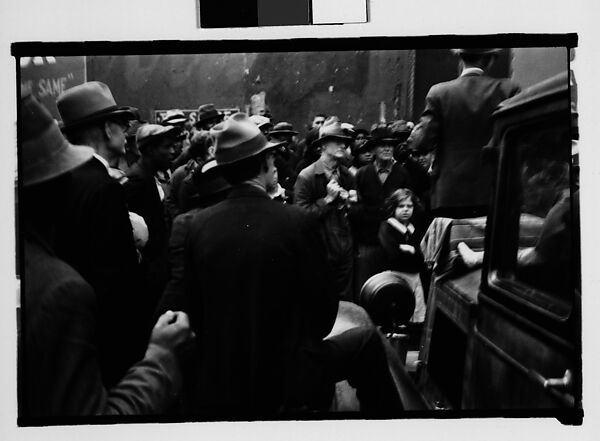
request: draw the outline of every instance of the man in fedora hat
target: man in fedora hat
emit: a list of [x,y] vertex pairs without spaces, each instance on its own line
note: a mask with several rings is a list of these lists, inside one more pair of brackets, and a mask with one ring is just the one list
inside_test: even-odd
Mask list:
[[244,113],[237,113],[211,130],[216,143],[216,161],[221,172],[232,187],[225,201],[199,211],[190,219],[184,245],[185,260],[184,267],[185,305],[198,338],[198,364],[193,412],[218,418],[237,417],[249,418],[272,417],[283,410],[328,407],[331,402],[333,386],[339,376],[348,375],[357,386],[365,410],[395,412],[399,403],[387,399],[393,387],[389,375],[372,375],[385,359],[381,341],[373,329],[356,329],[348,331],[331,340],[323,340],[331,330],[336,317],[338,302],[331,285],[325,251],[319,236],[317,222],[301,208],[275,202],[267,195],[275,183],[274,150],[281,145],[270,142]]
[[216,143],[215,158],[221,173],[232,186],[228,196],[223,202],[200,211],[190,221],[185,246],[186,253],[185,270],[186,301],[195,331],[200,337],[198,348],[201,360],[198,377],[197,405],[200,411],[230,417],[239,413],[274,413],[285,403],[284,390],[299,348],[316,339],[322,338],[330,331],[338,305],[328,288],[321,246],[312,224],[300,208],[271,201],[268,195],[275,185],[274,150],[281,145],[270,143],[254,123],[243,113],[237,113],[211,130]]
[[332,116],[319,130],[319,137],[312,143],[321,149],[321,156],[317,161],[300,172],[295,185],[295,203],[317,217],[321,225],[321,233],[327,246],[328,258],[336,279],[336,289],[340,298],[346,300],[352,300],[353,246],[353,239],[348,216],[351,205],[356,201],[355,180],[348,170],[342,163],[346,155],[346,148],[353,139],[345,134],[338,119]]
[[142,252],[142,271],[145,283],[146,304],[142,305],[147,307],[149,312],[154,311],[158,299],[168,279],[167,247],[168,233],[168,226],[166,221],[165,192],[161,183],[157,177],[157,173],[168,170],[175,154],[174,145],[177,141],[180,132],[175,126],[165,126],[153,124],[145,124],[140,127],[136,135],[136,142],[142,157],[129,170],[127,174],[128,180],[124,185],[129,210],[143,217],[148,227],[149,238],[148,242]]
[[[192,137],[198,132],[209,131],[214,126],[224,119],[224,115],[217,110],[213,104],[203,104],[198,109],[196,121],[192,130]],[[194,159],[193,153],[190,149],[191,143],[191,138],[189,143],[182,151],[172,163],[172,169],[174,170]]]
[[103,378],[107,386],[113,385],[125,372],[127,368],[143,354],[143,344],[147,337],[149,329],[141,316],[135,312],[145,300],[140,288],[140,277],[138,259],[123,187],[109,175],[110,164],[124,153],[126,135],[129,121],[137,117],[137,111],[130,107],[118,107],[107,85],[99,82],[88,82],[66,90],[57,98],[57,106],[63,121],[63,130],[71,142],[89,146],[94,149],[93,158],[81,167],[70,172],[69,213],[58,227],[57,255],[75,268],[93,288],[98,297],[99,311],[99,346]]
[[89,147],[72,145],[64,139],[48,111],[29,94],[25,93],[21,99],[19,132],[21,172],[19,176],[22,188],[19,194],[19,206],[24,246],[22,266],[23,293],[21,326],[19,417],[22,422],[48,421],[47,417],[62,417],[129,414],[158,414],[167,410],[179,393],[181,386],[181,376],[177,352],[191,337],[189,322],[185,313],[171,311],[161,316],[153,329],[145,351],[109,391],[103,383],[101,368],[104,352],[98,350],[98,340],[103,338],[98,306],[101,301],[88,282],[73,268],[54,254],[59,238],[55,233],[57,228],[69,214],[68,192],[72,184],[71,173],[89,163],[94,151]]
[[486,75],[501,49],[483,48],[481,49],[457,49],[453,52],[459,56],[462,72],[459,78],[432,86],[426,97],[425,109],[418,124],[411,135],[409,145],[414,149],[424,153],[433,151],[435,156],[432,171],[431,207],[435,216],[459,218],[486,215],[494,173],[491,164],[482,160],[482,149],[488,142],[492,134],[492,124],[490,117],[500,102],[519,92],[519,87],[510,80],[493,78]]
[[196,130],[209,130],[217,124],[223,120],[224,116],[215,108],[214,104],[204,104],[199,107],[198,112],[197,119],[195,124]]
[[189,147],[188,132],[186,129],[186,125],[189,119],[185,116],[184,112],[178,109],[172,109],[167,111],[160,123],[162,125],[175,127],[179,133],[177,140],[174,145],[175,151],[175,157],[179,156],[183,151],[185,149]]
[[261,131],[266,137],[270,131],[273,127],[273,125],[271,121],[271,119],[266,116],[262,115],[251,115],[249,118]]
[[358,170],[356,177],[356,187],[359,201],[355,208],[353,222],[355,237],[358,247],[355,295],[359,294],[363,284],[368,278],[382,270],[379,250],[378,233],[381,222],[385,219],[384,208],[384,201],[396,190],[400,188],[407,188],[412,189],[412,183],[409,174],[403,166],[394,159],[394,151],[401,138],[397,137],[387,125],[379,125],[372,130],[370,138],[363,147],[367,149],[371,149],[374,153],[374,161]]

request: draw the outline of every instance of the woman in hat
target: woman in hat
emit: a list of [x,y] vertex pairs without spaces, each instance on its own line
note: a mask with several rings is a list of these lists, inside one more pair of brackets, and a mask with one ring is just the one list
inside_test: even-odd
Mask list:
[[352,151],[353,159],[351,167],[348,168],[355,177],[358,170],[363,166],[370,164],[374,158],[371,147],[368,144],[366,148],[364,148],[369,138],[369,132],[365,129],[360,128],[355,130],[355,134],[354,141],[352,145]]

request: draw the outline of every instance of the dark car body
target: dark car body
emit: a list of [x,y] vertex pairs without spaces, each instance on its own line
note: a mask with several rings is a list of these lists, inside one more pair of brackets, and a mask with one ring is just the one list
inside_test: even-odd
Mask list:
[[580,425],[583,413],[581,406],[581,296],[578,184],[571,159],[572,119],[568,72],[538,84],[503,102],[494,114],[494,136],[486,148],[488,160],[496,160],[497,174],[488,217],[470,222],[453,221],[448,238],[448,255],[452,254],[457,242],[462,241],[484,252],[483,266],[469,270],[458,265],[443,274],[434,273],[429,294],[427,315],[418,362],[417,383],[429,409],[475,411],[486,415],[555,416],[567,423]]

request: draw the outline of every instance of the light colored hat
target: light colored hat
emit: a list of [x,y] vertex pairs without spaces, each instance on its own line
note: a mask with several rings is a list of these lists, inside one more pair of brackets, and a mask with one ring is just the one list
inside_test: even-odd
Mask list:
[[248,118],[261,130],[269,130],[273,125],[270,120],[270,119],[264,116],[260,115],[253,115]]
[[174,125],[186,123],[187,119],[182,111],[178,109],[172,109],[167,111],[164,117],[161,122],[161,125]]
[[67,129],[111,117],[127,119],[139,119],[139,113],[137,108],[131,107],[118,107],[110,90],[106,84],[95,81],[91,81],[73,87],[63,92],[57,99],[57,105],[62,121],[62,128]]
[[211,135],[215,141],[215,158],[218,165],[230,164],[250,157],[260,153],[263,151],[283,145],[285,143],[270,143],[255,123],[244,113],[239,112],[230,116],[227,120],[213,127],[210,131]]
[[139,149],[141,150],[154,140],[166,136],[171,136],[175,139],[179,133],[179,129],[173,126],[165,126],[154,124],[144,124],[138,128],[136,135],[136,143]]
[[319,129],[319,137],[312,142],[312,145],[317,146],[328,140],[335,139],[343,142],[348,143],[352,141],[352,137],[347,136],[338,118],[334,116],[332,116],[325,121],[323,125]]
[[32,96],[30,91],[24,91],[21,98],[20,107],[20,124],[19,128],[22,171],[22,182],[25,187],[43,182],[59,176],[83,164],[93,157],[93,148],[73,145],[66,140],[48,110]]

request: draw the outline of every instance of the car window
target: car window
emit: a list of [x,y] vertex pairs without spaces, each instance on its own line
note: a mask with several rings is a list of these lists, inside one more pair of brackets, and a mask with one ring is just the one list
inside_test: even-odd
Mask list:
[[519,213],[519,235],[516,255],[512,256],[514,268],[514,277],[522,286],[523,290],[517,291],[529,301],[560,315],[568,314],[572,300],[574,277],[574,247],[579,245],[573,243],[573,225],[571,175],[571,147],[569,121],[556,120],[531,125],[516,131],[511,138],[510,150],[516,155],[517,173],[517,191],[511,204]]

